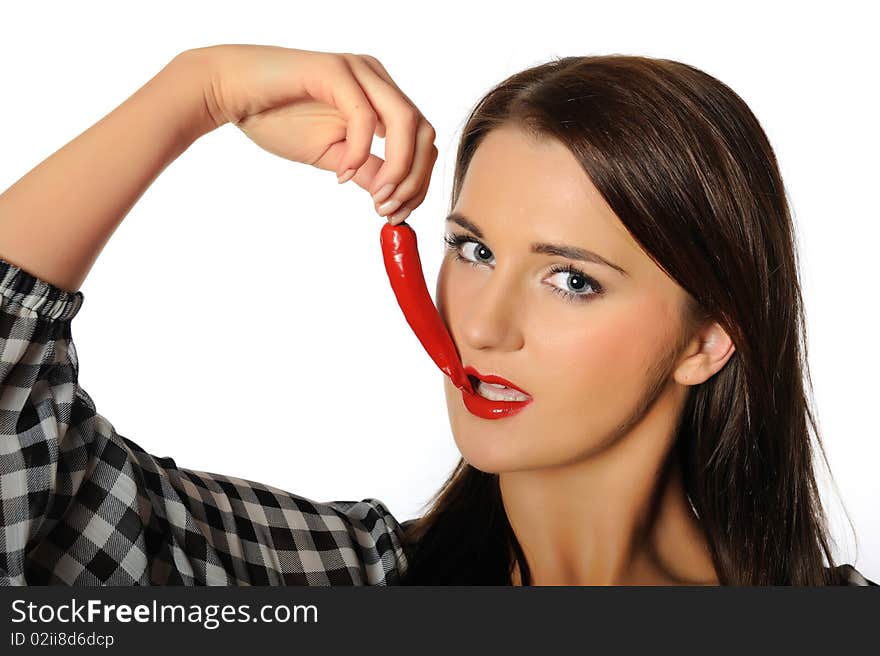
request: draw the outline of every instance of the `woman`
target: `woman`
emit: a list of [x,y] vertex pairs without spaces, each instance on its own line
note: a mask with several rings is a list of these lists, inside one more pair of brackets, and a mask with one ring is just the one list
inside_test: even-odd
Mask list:
[[[459,147],[447,246],[436,292],[438,307],[477,393],[463,392],[446,379],[448,413],[462,459],[426,516],[400,524],[378,499],[321,503],[254,482],[178,468],[170,458],[155,458],[115,431],[77,382],[78,362],[69,327],[84,298],[78,289],[107,239],[148,184],[198,137],[228,121],[269,152],[330,171],[372,192],[378,213],[397,225],[424,200],[437,152],[433,129],[375,58],[262,46],[226,45],[185,51],[118,108],[0,195],[2,310],[3,497],[5,540],[0,555],[0,582],[7,584],[747,584],[872,584],[849,565],[833,565],[813,471],[809,427],[815,428],[801,380],[802,312],[790,218],[772,149],[748,107],[722,83],[691,67],[672,61],[620,56],[564,58],[518,73],[491,90],[473,109]],[[374,133],[386,138],[386,163],[368,152]]]

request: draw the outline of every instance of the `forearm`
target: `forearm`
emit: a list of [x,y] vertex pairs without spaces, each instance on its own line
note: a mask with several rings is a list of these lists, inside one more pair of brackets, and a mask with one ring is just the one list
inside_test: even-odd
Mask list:
[[206,106],[200,62],[187,51],[176,57],[130,97],[102,119],[36,166],[0,195],[0,257],[69,292],[78,290],[104,246],[131,208],[163,170],[201,136],[216,126]]

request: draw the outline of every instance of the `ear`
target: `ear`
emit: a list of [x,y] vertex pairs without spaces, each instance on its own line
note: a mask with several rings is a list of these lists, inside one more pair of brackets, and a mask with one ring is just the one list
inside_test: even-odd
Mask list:
[[685,353],[689,353],[680,362],[674,374],[674,378],[680,385],[697,385],[703,383],[723,367],[735,351],[735,345],[725,330],[716,322],[709,322],[695,334]]

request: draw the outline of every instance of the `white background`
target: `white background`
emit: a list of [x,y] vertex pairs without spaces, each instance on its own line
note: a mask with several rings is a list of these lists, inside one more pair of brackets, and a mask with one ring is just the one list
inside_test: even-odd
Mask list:
[[[796,220],[802,257],[810,355],[820,426],[838,489],[824,488],[840,559],[880,582],[877,397],[880,362],[877,334],[878,151],[877,52],[867,3],[710,3],[470,2],[159,2],[89,2],[4,4],[0,25],[0,187],[4,190],[38,163],[114,109],[182,50],[221,43],[249,43],[375,55],[438,131],[439,156],[428,197],[407,221],[416,229],[428,287],[434,294],[457,140],[468,110],[490,87],[512,73],[557,56],[616,53],[672,58],[691,64],[724,81],[746,100],[764,127],[777,154]],[[381,498],[400,520],[416,516],[459,459],[447,419],[441,374],[415,339],[397,305],[383,268],[378,236],[383,223],[366,192],[352,183],[339,187],[334,175],[269,154],[229,124],[199,140],[155,180],[113,236],[81,288],[86,300],[72,328],[81,363],[80,382],[115,429],[154,455],[173,457],[179,466],[264,482],[318,501]],[[853,521],[858,549],[840,505],[842,501]],[[373,152],[382,156],[383,141],[376,137]]]

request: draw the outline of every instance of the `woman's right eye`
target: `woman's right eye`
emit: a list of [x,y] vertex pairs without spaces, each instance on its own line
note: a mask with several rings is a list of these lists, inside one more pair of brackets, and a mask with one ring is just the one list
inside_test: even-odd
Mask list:
[[[466,236],[452,233],[445,236],[445,242],[448,250],[452,251],[453,255],[456,260],[462,261],[470,264],[476,267],[488,263],[479,259],[482,257],[489,256],[489,260],[494,259],[491,255],[491,251],[483,244],[476,240]],[[476,247],[473,249],[475,259],[466,258],[461,255],[461,246],[466,244],[472,244]]]

